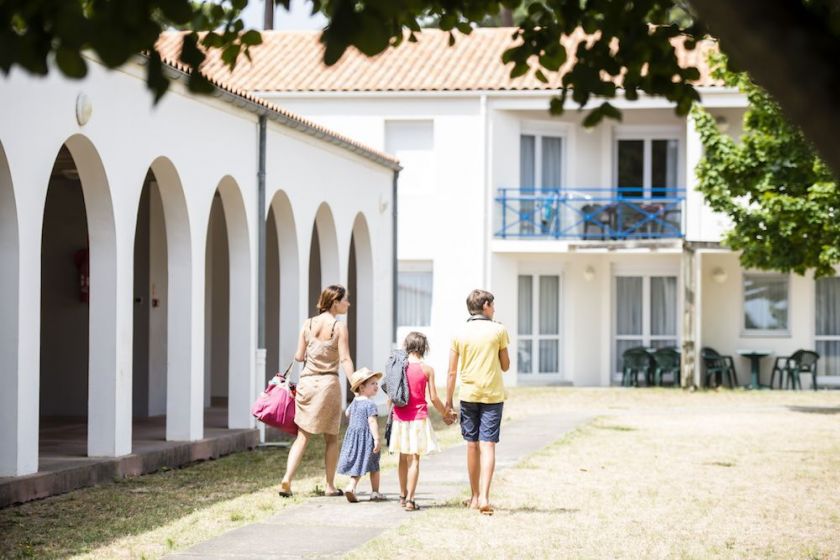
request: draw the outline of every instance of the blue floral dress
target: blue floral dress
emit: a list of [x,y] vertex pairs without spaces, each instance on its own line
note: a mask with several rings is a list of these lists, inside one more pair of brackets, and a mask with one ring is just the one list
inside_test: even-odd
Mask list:
[[377,406],[370,400],[357,398],[350,404],[349,424],[346,431],[339,458],[338,469],[339,474],[354,476],[361,476],[370,472],[378,472],[380,468],[380,453],[373,453],[374,439],[368,422],[368,418],[378,416]]

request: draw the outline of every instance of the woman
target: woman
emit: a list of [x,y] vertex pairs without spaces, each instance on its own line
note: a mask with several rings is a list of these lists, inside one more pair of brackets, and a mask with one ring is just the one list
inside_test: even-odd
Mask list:
[[308,443],[313,435],[323,434],[325,439],[326,496],[340,496],[344,493],[335,487],[334,480],[338,457],[338,440],[341,412],[341,390],[338,374],[339,363],[348,377],[355,371],[349,352],[349,339],[347,326],[336,319],[337,315],[346,314],[350,305],[346,289],[339,285],[331,285],[324,289],[319,298],[318,307],[319,314],[305,321],[301,330],[295,360],[304,362],[297,388],[295,422],[300,430],[289,452],[286,472],[282,480],[279,495],[286,498],[292,495],[291,482],[299,466]]

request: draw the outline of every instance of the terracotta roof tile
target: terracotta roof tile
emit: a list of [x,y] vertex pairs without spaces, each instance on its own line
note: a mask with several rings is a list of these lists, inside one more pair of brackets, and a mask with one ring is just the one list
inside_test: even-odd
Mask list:
[[[252,62],[241,57],[233,73],[229,72],[220,59],[218,49],[211,52],[203,68],[206,74],[237,89],[254,92],[436,91],[501,90],[556,90],[560,86],[562,73],[573,63],[570,59],[559,73],[549,74],[549,84],[542,83],[531,73],[513,80],[509,78],[510,65],[502,65],[500,58],[503,52],[513,44],[513,28],[479,28],[467,36],[459,35],[454,46],[448,47],[448,33],[429,28],[417,35],[418,43],[408,42],[370,58],[350,47],[336,65],[328,67],[322,63],[323,46],[319,41],[320,31],[268,31],[263,33],[264,44],[251,49]],[[704,55],[717,47],[714,42],[702,42],[693,52],[677,46],[679,64],[696,66],[702,75],[695,86],[721,85],[712,78]],[[166,59],[177,60],[180,48],[180,36],[175,32],[161,36],[158,48]],[[575,52],[569,46],[587,38],[581,31],[564,38],[569,52]]]

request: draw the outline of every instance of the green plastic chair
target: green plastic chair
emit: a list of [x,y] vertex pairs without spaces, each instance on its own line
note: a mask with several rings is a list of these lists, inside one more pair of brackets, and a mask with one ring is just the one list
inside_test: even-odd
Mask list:
[[806,350],[799,350],[786,359],[781,370],[780,387],[782,383],[782,377],[787,376],[784,382],[785,389],[789,386],[794,390],[798,387],[801,391],[802,387],[800,375],[804,373],[812,375],[812,388],[817,391],[817,364],[820,356],[817,352]]
[[634,347],[624,351],[622,355],[623,366],[622,373],[622,386],[638,386],[638,377],[640,373],[644,375],[646,386],[652,385],[652,358],[646,349],[642,347]]
[[[732,357],[720,354],[711,347],[705,347],[701,349],[701,358],[705,367],[704,386],[709,387],[722,385],[725,377],[728,379],[729,385],[733,388],[738,385],[737,375]],[[715,385],[710,385],[710,381],[718,380]]]
[[653,354],[653,358],[655,363],[654,380],[655,385],[662,386],[662,379],[663,375],[672,374],[673,385],[678,388],[681,384],[681,357],[679,352],[673,347],[659,348]]

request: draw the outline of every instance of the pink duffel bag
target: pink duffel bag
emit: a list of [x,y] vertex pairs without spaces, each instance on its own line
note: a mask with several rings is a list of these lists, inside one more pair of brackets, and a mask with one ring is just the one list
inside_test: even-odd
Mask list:
[[252,415],[265,424],[279,429],[292,435],[296,435],[298,430],[297,426],[294,421],[295,411],[295,385],[288,382],[288,375],[292,366],[291,362],[289,366],[283,374],[278,373],[254,402],[251,408]]

